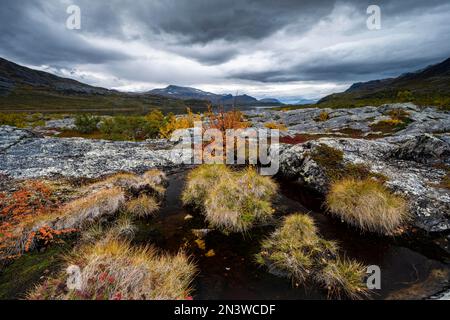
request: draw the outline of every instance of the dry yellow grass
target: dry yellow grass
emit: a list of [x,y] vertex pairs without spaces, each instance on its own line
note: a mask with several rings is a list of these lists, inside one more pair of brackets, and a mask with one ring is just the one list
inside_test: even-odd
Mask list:
[[203,211],[208,222],[214,227],[229,232],[245,232],[257,223],[264,221],[272,215],[274,211],[271,205],[271,201],[277,190],[277,185],[268,177],[260,176],[253,167],[240,172],[233,172],[224,165],[215,165],[213,166],[201,166],[190,173],[188,179],[186,187],[183,193],[183,203],[195,206]]
[[269,122],[264,124],[265,128],[270,129],[276,129],[282,131],[286,131],[287,129],[287,127],[283,124],[278,123],[274,122]]
[[63,223],[65,228],[72,228],[83,229],[85,225],[89,225],[95,222],[100,218],[113,215],[119,211],[125,200],[125,196],[123,192],[120,188],[115,187],[115,188],[101,190],[87,197],[78,199],[69,203],[61,209],[62,219],[55,224]]
[[356,180],[351,178],[347,178],[333,183],[326,199],[326,204],[329,211],[333,214],[349,224],[357,227],[364,231],[368,231],[383,234],[390,235],[408,219],[408,212],[406,203],[404,199],[391,193],[382,185],[378,182],[372,179]]
[[103,180],[88,187],[87,192],[116,186],[121,188],[132,194],[138,194],[142,192],[152,193],[161,198],[165,192],[165,184],[167,180],[164,172],[157,169],[153,169],[146,172],[141,176],[131,173],[121,173],[115,174]]
[[329,120],[330,118],[329,113],[325,112],[327,111],[322,111],[316,119],[316,121],[320,122],[324,122]]
[[126,211],[135,217],[141,218],[155,215],[159,208],[159,204],[153,197],[146,195],[142,195],[137,198],[129,201],[126,206]]
[[205,200],[213,184],[221,179],[225,179],[231,176],[232,172],[227,166],[223,165],[202,165],[189,172],[186,181],[187,181],[182,196],[182,200],[185,205],[190,205],[197,208],[202,208]]
[[159,254],[153,247],[133,247],[128,242],[115,239],[106,239],[95,244],[86,245],[67,258],[67,267],[75,266],[81,269],[81,286],[77,289],[70,290],[65,286],[68,276],[66,272],[61,272],[59,277],[47,280],[29,293],[27,298],[31,300],[95,300],[99,299],[106,300],[172,300],[185,299],[191,295],[190,285],[195,274],[196,270],[195,266],[185,254],[181,253],[175,255]]
[[324,268],[315,275],[315,280],[328,290],[328,294],[329,298],[339,298],[360,299],[368,297],[369,291],[366,284],[361,280],[365,278],[367,268],[362,264],[353,260],[339,258],[335,260],[329,260]]
[[307,215],[301,214],[294,214],[285,218],[281,226],[262,242],[260,253],[256,255],[257,263],[267,266],[273,274],[290,277],[297,283],[306,283],[315,282],[327,290],[329,298],[343,298],[356,299],[363,298],[368,292],[363,280],[365,275],[365,267],[356,261],[345,259],[340,259],[338,253],[339,249],[337,244],[333,241],[329,241],[321,238],[313,219]]
[[327,259],[336,255],[338,249],[336,243],[324,240],[318,235],[316,226],[313,219],[307,215],[301,214],[294,214],[285,218],[281,227],[274,231],[271,236],[262,242],[262,247],[261,251],[257,256],[257,262],[263,265],[267,265],[270,271],[276,274],[283,274],[290,277],[297,282],[304,282],[319,268],[322,260]]

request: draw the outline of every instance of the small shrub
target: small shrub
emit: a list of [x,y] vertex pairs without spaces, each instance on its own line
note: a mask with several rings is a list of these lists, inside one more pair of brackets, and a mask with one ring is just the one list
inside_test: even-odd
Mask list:
[[334,260],[328,260],[324,268],[315,275],[315,280],[327,290],[329,298],[338,298],[347,297],[351,299],[361,299],[367,297],[369,292],[366,284],[361,280],[365,278],[367,268],[362,264],[353,260],[339,258]]
[[186,116],[178,117],[172,114],[170,114],[166,117],[164,122],[162,126],[160,127],[159,132],[160,136],[164,138],[170,138],[173,132],[179,129],[184,129],[193,128],[196,121],[201,121],[201,116],[194,114],[188,107]]
[[263,221],[270,217],[274,211],[271,206],[271,200],[276,193],[277,187],[275,183],[269,178],[258,175],[255,169],[248,169],[242,172],[233,172],[224,165],[203,165],[194,170],[189,174],[187,182],[182,198],[184,204],[193,206],[202,210],[211,225],[225,231],[236,232],[244,232],[251,228],[255,223]]
[[54,191],[49,185],[38,181],[27,181],[16,191],[10,194],[4,193],[0,193],[0,260],[7,260],[16,258],[24,252],[30,251],[36,240],[47,244],[52,237],[56,240],[58,235],[50,230],[43,226],[35,231],[28,234],[26,232],[36,221],[45,217],[56,209],[59,202],[55,196]]
[[75,266],[79,267],[81,271],[81,289],[69,290],[66,285],[68,274],[64,269],[56,278],[48,279],[29,293],[27,298],[31,300],[176,300],[185,299],[191,295],[190,285],[195,273],[195,265],[182,253],[172,256],[165,254],[159,254],[152,247],[133,247],[128,242],[115,239],[106,239],[95,244],[87,244],[68,257],[66,265],[68,271]]
[[274,129],[282,131],[286,131],[287,129],[287,127],[283,124],[281,124],[273,122],[269,122],[264,124],[264,126],[268,129]]
[[340,150],[331,147],[325,144],[321,144],[316,148],[315,148],[311,154],[311,158],[322,168],[327,176],[331,180],[335,179],[339,176],[342,169],[343,161],[343,152]]
[[146,116],[117,116],[104,119],[100,125],[100,131],[110,139],[115,140],[143,140],[158,137],[161,127],[165,125],[166,119],[158,109],[150,113]]
[[141,218],[155,215],[159,208],[157,201],[152,197],[146,195],[142,195],[137,198],[131,200],[127,203],[126,210],[127,212],[136,217]]
[[0,113],[0,125],[5,125],[22,128],[26,126],[26,115],[22,113],[13,113],[9,114],[5,113]]
[[399,109],[393,109],[388,112],[388,114],[392,119],[397,120],[403,121],[407,119],[409,119],[408,118],[410,114],[406,111],[402,109],[398,108]]
[[324,122],[329,120],[330,118],[329,113],[325,111],[322,111],[319,115],[315,120],[315,121],[320,122]]
[[75,117],[75,121],[74,123],[76,127],[76,130],[82,133],[88,134],[98,130],[98,123],[100,122],[100,118],[99,117],[85,114],[80,114],[82,115],[78,115]]
[[410,122],[411,121],[396,119],[389,119],[385,120],[381,120],[376,123],[370,125],[370,128],[374,131],[381,132],[387,134],[399,131],[407,127],[407,126]]
[[219,130],[225,134],[226,130],[231,129],[244,129],[250,127],[250,122],[247,121],[241,111],[237,110],[233,110],[226,112],[222,109],[218,110],[218,112],[213,112],[211,107],[206,114],[205,117],[207,120],[207,127],[204,129],[210,129],[210,128]]
[[400,91],[397,93],[397,97],[398,101],[403,102],[410,102],[414,101],[414,97],[412,93],[408,90],[403,90],[405,91]]
[[334,215],[340,218],[347,223],[357,227],[364,231],[374,232],[388,235],[393,233],[408,217],[407,207],[404,199],[392,194],[378,182],[372,179],[356,180],[352,178],[347,178],[333,183],[326,199],[326,204],[329,211]]

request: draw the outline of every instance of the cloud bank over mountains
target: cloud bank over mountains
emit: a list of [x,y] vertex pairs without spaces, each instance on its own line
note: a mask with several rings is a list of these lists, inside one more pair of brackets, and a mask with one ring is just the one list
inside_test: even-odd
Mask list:
[[[318,98],[333,92],[343,90],[355,82],[394,76],[438,62],[450,56],[450,29],[447,22],[450,17],[450,3],[446,1],[391,0],[377,1],[313,1],[283,0],[279,1],[259,0],[242,1],[234,0],[193,0],[187,1],[111,0],[87,1],[3,0],[0,12],[0,56],[16,62],[95,85],[122,90],[142,91],[171,84],[195,87],[208,91],[220,93],[240,91],[261,98],[274,97],[287,101],[295,101],[304,98]],[[381,6],[382,30],[369,30],[366,26],[367,8],[371,3]],[[71,3],[81,7],[81,30],[66,29],[67,8]]]

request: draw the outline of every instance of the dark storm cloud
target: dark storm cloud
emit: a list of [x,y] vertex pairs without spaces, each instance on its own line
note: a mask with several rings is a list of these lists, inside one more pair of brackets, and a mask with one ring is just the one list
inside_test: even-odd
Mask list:
[[[209,80],[214,84],[249,81],[280,84],[298,81],[319,81],[340,84],[392,76],[443,60],[450,55],[450,29],[448,25],[450,6],[448,0],[276,0],[81,0],[0,0],[0,56],[22,63],[39,66],[44,65],[57,69],[82,69],[84,78],[91,71],[99,75],[98,80],[110,77],[124,81],[123,86],[135,82],[165,82],[173,76],[173,83],[188,84],[186,79],[192,78],[192,85],[200,78],[203,84]],[[383,30],[369,33],[365,25],[367,6],[377,4],[382,7]],[[67,30],[64,25],[67,18],[66,8],[70,4],[79,5],[82,11],[82,29],[78,31]],[[145,74],[137,74],[140,69],[145,70]],[[95,84],[108,86],[109,82]]]
[[26,0],[20,1],[2,0],[0,7],[0,55],[24,63],[38,65],[46,64],[59,65],[78,63],[90,63],[94,64],[117,60],[126,59],[127,55],[117,51],[101,48],[87,42],[76,31],[65,29],[65,22],[68,16],[66,12],[67,4],[50,8],[47,2],[32,1]]

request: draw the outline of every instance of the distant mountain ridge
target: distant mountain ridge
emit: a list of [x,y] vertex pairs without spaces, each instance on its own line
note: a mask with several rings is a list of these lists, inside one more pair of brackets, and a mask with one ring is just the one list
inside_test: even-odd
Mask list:
[[154,89],[147,92],[151,94],[158,95],[170,98],[175,98],[184,100],[188,100],[193,99],[206,101],[210,102],[215,105],[247,105],[268,104],[279,105],[283,104],[279,100],[271,98],[267,98],[259,100],[255,98],[248,95],[240,95],[234,96],[231,94],[217,94],[200,90],[195,88],[178,86],[174,85],[170,85],[165,88]]
[[327,104],[331,106],[344,106],[347,104],[361,105],[372,102],[374,103],[403,102],[409,101],[421,104],[428,104],[440,106],[448,106],[450,103],[450,58],[449,58],[440,63],[432,65],[417,71],[403,74],[398,77],[357,83],[353,84],[346,92],[332,94],[321,99],[317,104]]
[[173,98],[149,94],[129,93],[88,85],[72,79],[60,77],[50,73],[29,68],[4,59],[0,57],[0,111],[17,112],[39,112],[43,111],[50,112],[76,112],[80,111],[91,112],[103,112],[107,110],[114,112],[146,112],[152,109],[159,108],[166,111],[181,112],[188,107],[198,111],[206,110],[207,103],[201,100],[183,101]]
[[0,95],[10,92],[17,86],[27,86],[45,88],[61,92],[70,93],[102,94],[116,93],[116,91],[110,90],[103,88],[87,85],[72,79],[64,78],[57,76],[47,72],[31,69],[14,63],[0,57]]

